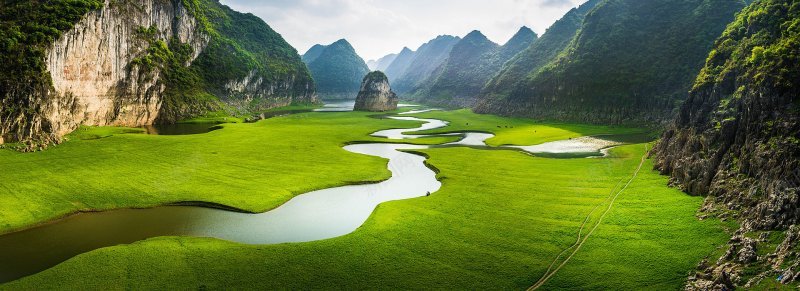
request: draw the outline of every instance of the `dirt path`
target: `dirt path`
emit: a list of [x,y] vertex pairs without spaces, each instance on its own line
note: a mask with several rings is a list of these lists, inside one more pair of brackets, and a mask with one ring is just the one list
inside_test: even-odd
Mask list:
[[[591,217],[599,206],[605,203],[608,199],[599,204],[588,214],[580,228],[578,233],[578,237],[575,243],[561,252],[551,263],[544,275],[533,285],[527,289],[529,291],[536,290],[542,286],[551,278],[563,267],[567,264],[572,257],[576,254],[588,239],[600,225],[607,214],[609,213],[620,194],[625,191],[637,176],[643,166],[646,159],[648,150],[646,145],[645,152],[641,158],[640,162],[632,176],[622,188],[614,194],[614,190],[619,186],[619,182],[612,190],[613,195],[609,196],[611,200],[606,209],[600,217],[597,222],[591,230],[586,236],[582,237],[582,234],[586,225]],[[570,250],[572,250],[569,256],[554,269],[553,267],[563,255]]]

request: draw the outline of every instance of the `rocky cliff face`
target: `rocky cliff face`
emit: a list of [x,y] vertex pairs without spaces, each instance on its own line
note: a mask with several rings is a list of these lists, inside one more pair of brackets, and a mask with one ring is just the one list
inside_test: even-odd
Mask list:
[[740,225],[722,257],[713,257],[701,264],[698,275],[690,280],[688,288],[709,289],[752,287],[777,279],[785,284],[800,278],[800,264],[795,246],[799,240],[800,206],[800,96],[800,14],[800,2],[788,0],[761,0],[745,9],[717,42],[687,101],[683,105],[677,118],[655,149],[658,169],[672,177],[672,183],[693,194],[709,195],[703,208],[704,215],[713,215],[726,219],[739,219]]
[[57,136],[63,136],[81,124],[93,126],[115,125],[124,126],[137,126],[154,123],[162,103],[161,96],[165,89],[164,83],[160,82],[162,73],[159,67],[144,73],[139,66],[131,66],[132,61],[145,53],[150,44],[140,36],[142,28],[155,28],[152,32],[155,39],[163,41],[175,40],[192,48],[191,63],[208,44],[209,37],[198,29],[197,22],[179,1],[143,1],[139,4],[127,1],[106,2],[104,7],[87,15],[72,29],[62,35],[48,51],[46,59],[47,69],[50,73],[53,87],[48,100],[38,100],[46,110],[38,113],[51,126],[50,132]]
[[392,92],[387,76],[383,73],[379,71],[375,71],[368,74],[363,80],[360,91],[356,99],[354,110],[361,111],[388,111],[397,109],[398,98],[394,92]]
[[[12,37],[11,46],[0,47],[6,56],[18,54],[25,59],[0,72],[0,80],[4,85],[0,92],[0,141],[25,141],[30,149],[38,144],[59,143],[62,136],[81,125],[100,126],[138,126],[156,123],[168,123],[224,108],[234,114],[249,114],[259,110],[296,103],[317,103],[314,81],[296,51],[257,17],[236,12],[214,0],[83,0],[17,4],[0,9],[7,21],[1,26],[0,35]],[[37,19],[52,21],[43,25],[44,31],[52,34],[56,40],[16,33],[24,24]],[[48,14],[53,5],[60,5],[71,11]]]

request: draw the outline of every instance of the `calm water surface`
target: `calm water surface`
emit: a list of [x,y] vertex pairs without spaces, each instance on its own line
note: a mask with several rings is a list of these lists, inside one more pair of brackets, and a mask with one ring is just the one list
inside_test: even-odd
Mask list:
[[[181,236],[210,237],[248,244],[269,244],[313,241],[337,237],[353,232],[367,220],[378,204],[388,201],[424,197],[439,190],[441,183],[435,179],[436,174],[424,165],[425,157],[399,151],[430,148],[426,146],[399,144],[357,144],[344,147],[349,152],[385,158],[392,177],[388,180],[375,184],[346,186],[326,189],[299,195],[274,210],[259,214],[253,214],[199,207],[169,206],[138,210],[128,209],[79,214],[31,229],[0,236],[0,282],[6,282],[43,271],[79,254],[104,247],[130,243],[159,236]],[[500,147],[506,149],[527,151],[537,155],[546,154],[542,149],[579,157],[601,155],[601,150],[609,145],[635,141],[637,137],[625,136],[594,137],[602,142],[589,142],[590,146],[575,144],[586,141],[577,139],[544,144],[531,147]],[[412,139],[431,135],[413,135],[414,132],[448,126],[446,121],[395,116],[391,119],[424,122],[420,127],[413,129],[393,129],[376,132],[372,135],[391,139]],[[443,134],[463,136],[460,141],[435,147],[465,146],[489,148],[484,142],[494,134],[472,132]],[[214,124],[186,124],[178,126],[153,128],[156,134],[194,134],[214,130]],[[346,101],[330,107],[344,110],[352,101]]]

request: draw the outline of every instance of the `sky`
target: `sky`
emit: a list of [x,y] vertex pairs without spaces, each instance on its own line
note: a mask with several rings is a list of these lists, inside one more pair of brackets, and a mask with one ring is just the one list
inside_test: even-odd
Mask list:
[[343,38],[348,40],[354,47],[359,55],[366,60],[376,59],[391,53],[396,53],[406,46],[415,50],[422,44],[440,35],[446,34],[463,36],[475,29],[480,30],[492,41],[503,44],[522,26],[528,26],[540,35],[554,22],[572,8],[587,0],[220,0],[225,4],[238,11],[251,13],[261,18],[280,34],[303,55],[314,44],[329,44]]

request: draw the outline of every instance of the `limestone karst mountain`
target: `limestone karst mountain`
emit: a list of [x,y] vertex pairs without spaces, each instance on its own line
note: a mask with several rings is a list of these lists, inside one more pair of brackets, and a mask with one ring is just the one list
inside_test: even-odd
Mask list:
[[217,110],[245,113],[295,103],[310,103],[316,100],[314,82],[295,49],[258,17],[234,11],[215,0],[173,1],[109,1],[89,0],[46,3],[37,0],[6,3],[2,10],[4,45],[0,46],[0,126],[0,137],[7,142],[22,141],[45,144],[60,141],[62,136],[82,125],[107,125],[138,126],[158,122],[167,123]]
[[359,90],[362,78],[370,71],[367,65],[361,57],[359,57],[352,46],[347,40],[342,39],[326,46],[317,45],[311,48],[304,56],[304,62],[306,62],[317,85],[317,92],[321,99],[351,99],[355,97]]
[[[691,287],[702,289],[733,289],[754,284],[763,277],[786,283],[797,279],[798,260],[795,256],[800,224],[800,211],[797,207],[800,190],[800,61],[800,3],[789,0],[759,0],[743,11],[716,42],[685,103],[655,149],[658,169],[672,177],[672,182],[692,194],[709,196],[703,209],[710,213],[729,213],[740,220],[740,228],[729,242],[728,251],[722,258],[711,257],[708,264],[701,266],[700,274],[689,282]],[[745,233],[769,233],[781,239],[771,243],[763,237],[747,237]],[[750,281],[739,280],[747,270],[759,270],[748,275],[756,277]]]
[[[691,86],[694,74],[700,69],[714,41],[732,20],[735,14],[745,6],[744,0],[691,0],[687,1],[657,0],[650,1],[616,0],[601,2],[587,14],[577,34],[568,46],[559,53],[559,57],[510,88],[505,85],[489,85],[490,91],[484,91],[483,95],[500,94],[478,106],[478,111],[508,115],[581,122],[618,124],[629,123],[658,124],[668,120]],[[578,17],[580,10],[567,17]]]
[[355,103],[354,110],[361,111],[389,111],[397,109],[398,102],[398,98],[391,88],[387,77],[382,71],[373,71],[364,77],[362,84]]
[[382,71],[386,70],[391,63],[395,60],[398,55],[399,54],[389,54],[377,60],[371,60],[367,62],[368,66],[369,67],[371,71]]
[[446,61],[454,45],[459,42],[461,38],[447,35],[442,35],[424,44],[418,48],[408,66],[401,76],[396,77],[393,83],[394,90],[400,94],[413,91],[421,86],[426,80],[432,76],[436,69]]
[[471,106],[479,93],[489,79],[496,74],[509,59],[536,41],[538,37],[535,32],[526,27],[522,27],[507,43],[501,46],[491,41],[479,31],[473,31],[466,36],[453,46],[446,61],[436,69],[430,77],[425,80],[423,84],[408,94],[414,99],[433,104],[449,106]]

